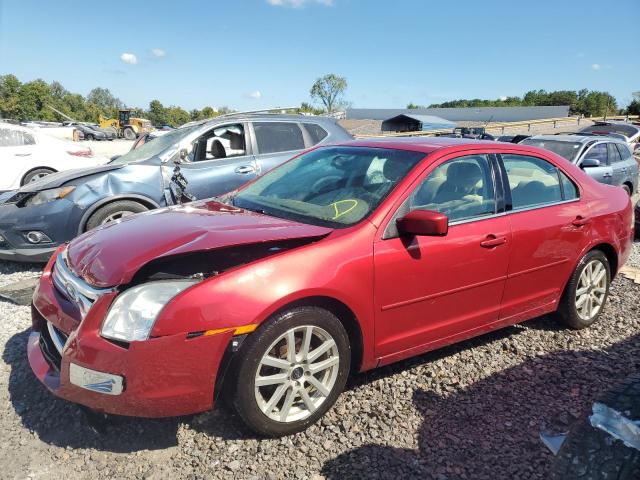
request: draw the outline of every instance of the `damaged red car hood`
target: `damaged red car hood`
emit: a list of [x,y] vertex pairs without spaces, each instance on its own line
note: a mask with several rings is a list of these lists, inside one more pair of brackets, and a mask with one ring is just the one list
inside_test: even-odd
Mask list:
[[109,287],[128,283],[143,265],[158,258],[198,251],[245,245],[254,243],[325,236],[333,229],[310,225],[268,216],[214,202],[204,202],[156,210],[128,219],[112,223],[88,232],[71,242],[68,248],[67,256],[70,268],[87,282],[97,287]]

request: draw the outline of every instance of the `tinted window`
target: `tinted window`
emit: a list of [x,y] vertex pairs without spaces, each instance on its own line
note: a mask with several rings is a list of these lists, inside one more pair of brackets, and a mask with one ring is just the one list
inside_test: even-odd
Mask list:
[[232,200],[233,204],[242,208],[261,211],[273,216],[292,219],[308,223],[336,227],[353,225],[368,216],[387,196],[404,176],[424,157],[425,153],[390,149],[357,147],[325,147],[304,154],[270,171],[240,191]]
[[310,123],[305,123],[303,124],[312,140],[312,145],[315,145],[324,139],[328,134],[322,127],[316,124]]
[[616,144],[610,143],[607,144],[608,152],[608,156],[610,163],[614,164],[622,161],[622,159],[618,150],[615,145]]
[[530,145],[549,150],[573,162],[575,159],[577,154],[580,150],[581,144],[577,142],[571,142],[554,140],[527,138],[521,142],[521,144]]
[[608,157],[606,144],[601,143],[594,146],[586,153],[585,158],[600,160],[601,165],[608,165]]
[[259,153],[263,154],[303,149],[305,148],[302,132],[298,124],[294,123],[274,122],[257,122],[253,124],[256,136],[257,144]]
[[623,160],[628,160],[632,158],[633,154],[629,147],[627,145],[619,144],[611,144],[613,145],[617,148],[622,159]]
[[464,220],[495,213],[496,207],[494,187],[490,163],[484,155],[476,155],[463,157],[446,162],[434,169],[423,181],[410,197],[409,202],[409,210],[419,209],[439,211],[447,215],[450,221]]
[[520,155],[503,154],[502,158],[506,170],[511,191],[513,211],[520,209],[557,202],[562,200],[560,184],[557,168],[548,162],[538,158]]
[[568,177],[561,171],[559,172],[562,184],[563,196],[563,200],[571,200],[579,198],[579,190],[578,188],[569,177]]

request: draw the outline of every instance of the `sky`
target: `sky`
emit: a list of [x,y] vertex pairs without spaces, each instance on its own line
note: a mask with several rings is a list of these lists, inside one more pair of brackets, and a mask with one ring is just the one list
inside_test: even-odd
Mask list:
[[123,2],[0,0],[0,74],[13,73],[23,82],[38,78],[60,81],[68,90],[85,95],[96,86],[108,88],[130,107],[146,107],[152,99],[189,109],[223,105],[245,110],[278,106],[287,107],[310,101],[309,90],[316,78],[331,72],[347,78],[348,86],[345,97],[354,107],[401,108],[410,102],[426,105],[459,98],[497,98],[523,94],[530,89],[575,90],[583,88],[610,91],[623,107],[631,101],[631,92],[640,91],[640,41],[637,18],[640,13],[640,0],[597,1],[593,0],[486,0],[482,1],[378,0],[242,0]]

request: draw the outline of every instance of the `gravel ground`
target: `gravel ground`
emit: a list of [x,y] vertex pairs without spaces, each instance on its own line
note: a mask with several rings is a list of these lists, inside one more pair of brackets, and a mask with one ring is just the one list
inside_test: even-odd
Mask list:
[[[246,430],[237,418],[223,408],[187,418],[160,420],[112,418],[100,434],[89,427],[81,408],[52,397],[30,372],[24,351],[30,325],[29,309],[0,301],[0,351],[0,478],[94,478],[258,478],[324,478],[545,479],[553,458],[538,438],[541,431],[562,433],[596,396],[640,366],[640,319],[638,302],[639,286],[622,277],[616,278],[606,310],[598,325],[580,332],[565,330],[547,316],[368,373],[355,376],[333,410],[319,424],[293,437],[261,441]],[[0,262],[0,286],[38,273],[36,268]],[[640,243],[636,243],[632,263],[640,267]]]

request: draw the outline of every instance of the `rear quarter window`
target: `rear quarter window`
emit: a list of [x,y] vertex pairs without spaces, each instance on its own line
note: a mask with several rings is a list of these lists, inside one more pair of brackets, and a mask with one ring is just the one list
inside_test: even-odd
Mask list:
[[318,124],[310,123],[303,123],[304,127],[307,131],[312,142],[312,145],[316,145],[328,136],[328,132]]

